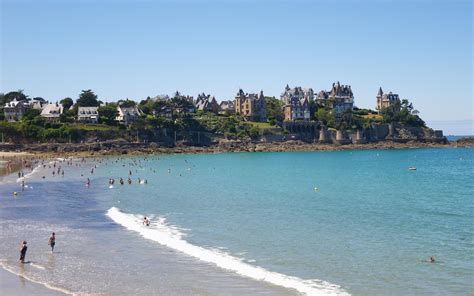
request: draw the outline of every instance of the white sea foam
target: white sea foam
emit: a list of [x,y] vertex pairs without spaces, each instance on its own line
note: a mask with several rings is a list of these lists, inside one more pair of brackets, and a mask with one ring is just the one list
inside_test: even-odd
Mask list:
[[42,165],[40,165],[36,166],[30,173],[24,175],[23,177],[17,178],[16,183],[17,181],[17,183],[25,180],[31,177],[41,169]]
[[269,271],[263,268],[246,263],[241,259],[215,249],[209,249],[194,245],[183,239],[184,234],[177,227],[167,224],[165,218],[153,219],[153,223],[148,227],[142,225],[143,215],[134,215],[121,212],[118,208],[112,207],[107,212],[107,216],[117,223],[130,230],[137,232],[146,239],[149,239],[203,261],[214,264],[219,267],[236,273],[243,276],[291,289],[294,289],[301,293],[308,295],[350,295],[339,286],[325,281],[317,280],[304,280],[297,277],[285,275],[280,273]]
[[43,266],[32,263],[30,263],[31,266],[41,270],[45,270],[45,266],[44,268]]

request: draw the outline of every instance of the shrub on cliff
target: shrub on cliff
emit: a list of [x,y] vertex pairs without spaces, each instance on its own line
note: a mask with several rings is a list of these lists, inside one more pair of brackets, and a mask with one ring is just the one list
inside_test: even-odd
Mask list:
[[414,109],[413,104],[408,101],[405,99],[401,101],[397,101],[389,107],[381,109],[381,113],[383,117],[383,121],[387,123],[396,122],[410,126],[417,127],[426,127],[425,123],[418,115],[418,111]]

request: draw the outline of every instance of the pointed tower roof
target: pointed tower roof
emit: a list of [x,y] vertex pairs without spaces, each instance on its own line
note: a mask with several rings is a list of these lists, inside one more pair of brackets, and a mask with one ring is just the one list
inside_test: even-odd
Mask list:
[[379,89],[377,96],[382,96],[383,94],[382,88],[380,86]]

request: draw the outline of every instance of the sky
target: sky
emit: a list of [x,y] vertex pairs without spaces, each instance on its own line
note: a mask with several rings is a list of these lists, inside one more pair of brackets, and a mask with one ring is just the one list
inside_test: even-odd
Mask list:
[[333,82],[351,85],[357,107],[375,109],[375,97],[380,86],[386,92],[391,91],[411,100],[423,119],[437,122],[459,120],[466,122],[474,135],[473,76],[473,1],[343,1],[113,1],[109,0],[53,1],[1,0],[0,93],[21,89],[31,97],[39,96],[54,102],[65,97],[77,98],[82,89],[92,89],[104,102],[127,98],[138,100],[162,94],[172,94],[176,91],[195,96],[202,92],[210,93],[219,100],[232,99],[240,87],[246,92],[264,91],[265,95],[279,97],[286,84],[312,88],[316,91],[330,89]]

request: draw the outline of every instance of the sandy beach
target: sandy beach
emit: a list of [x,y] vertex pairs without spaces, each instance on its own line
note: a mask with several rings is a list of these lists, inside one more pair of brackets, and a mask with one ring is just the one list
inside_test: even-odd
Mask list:
[[28,152],[26,152],[6,151],[0,151],[0,158],[9,158],[16,157],[29,156],[34,155]]

